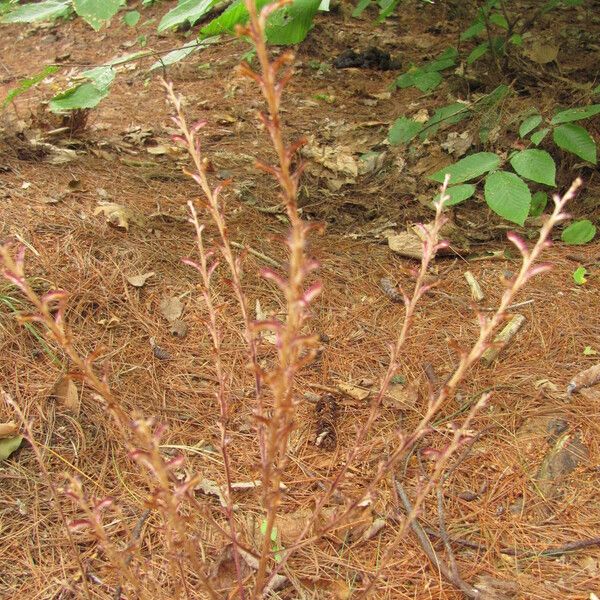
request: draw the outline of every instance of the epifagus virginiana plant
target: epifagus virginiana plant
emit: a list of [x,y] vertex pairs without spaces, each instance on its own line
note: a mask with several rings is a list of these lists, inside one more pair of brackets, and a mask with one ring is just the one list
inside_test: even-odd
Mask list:
[[[245,1],[250,22],[238,32],[254,42],[259,70],[243,65],[240,72],[256,82],[263,95],[267,109],[259,115],[277,155],[276,165],[257,164],[277,181],[290,224],[286,242],[288,258],[285,273],[266,270],[261,275],[277,284],[284,301],[285,315],[281,320],[253,321],[243,281],[243,257],[236,254],[228,236],[224,189],[210,185],[201,148],[202,122],[187,126],[182,101],[168,84],[166,90],[176,112],[174,119],[180,133],[176,140],[187,148],[194,165],[189,173],[202,190],[202,202],[197,208],[190,204],[191,220],[197,235],[197,258],[185,261],[199,272],[214,360],[220,431],[219,447],[223,460],[224,497],[220,509],[198,500],[193,491],[200,478],[191,474],[182,482],[173,475],[184,458],[164,458],[159,448],[161,431],[149,420],[127,414],[105,377],[98,375],[95,365],[98,353],[82,356],[75,348],[64,318],[67,293],[53,290],[40,298],[25,276],[24,251],[1,246],[2,275],[19,288],[34,310],[20,320],[41,324],[49,341],[63,349],[74,371],[107,407],[119,427],[131,458],[143,468],[148,486],[147,509],[160,518],[168,577],[138,576],[144,568],[143,554],[135,535],[126,550],[115,547],[103,525],[102,512],[110,509],[111,499],[89,500],[80,484],[74,479],[66,491],[76,502],[82,516],[72,526],[87,528],[116,570],[121,588],[135,598],[194,597],[199,581],[202,598],[258,598],[286,583],[290,560],[298,550],[315,544],[375,497],[384,479],[396,477],[397,467],[433,428],[431,423],[484,353],[515,297],[533,276],[550,268],[537,262],[555,225],[567,218],[563,207],[575,194],[578,182],[563,196],[554,196],[554,209],[544,224],[532,249],[515,235],[508,236],[523,257],[518,273],[508,282],[496,312],[479,316],[479,335],[470,348],[460,352],[455,370],[439,389],[430,389],[422,418],[413,431],[398,429],[392,451],[381,457],[369,483],[349,496],[342,486],[348,472],[361,455],[380,412],[382,402],[398,366],[420,300],[430,289],[426,273],[437,252],[446,244],[438,238],[445,219],[447,177],[435,206],[436,214],[433,226],[423,229],[423,255],[412,293],[402,293],[405,307],[404,322],[391,345],[389,365],[382,377],[379,392],[373,396],[368,415],[358,429],[345,459],[315,499],[315,507],[296,540],[285,548],[273,547],[273,532],[283,500],[281,490],[290,454],[290,438],[300,397],[295,385],[297,372],[315,356],[317,337],[307,334],[311,304],[321,291],[321,285],[313,281],[318,265],[306,255],[307,237],[314,226],[304,221],[298,212],[297,191],[302,168],[293,162],[300,143],[285,142],[280,119],[280,102],[291,73],[292,54],[286,53],[271,61],[264,32],[269,15],[286,3],[280,2],[258,10],[252,0]],[[223,337],[220,310],[214,301],[213,276],[220,262],[229,270],[232,291],[239,305],[254,383],[256,438],[261,469],[263,522],[261,543],[255,546],[234,512],[231,459],[229,365],[222,350]],[[451,455],[471,438],[471,421],[487,400],[487,395],[474,404],[462,422],[456,424],[444,443],[428,452],[435,465],[430,479],[419,486],[408,515],[400,523],[380,556],[378,573],[362,583],[361,597],[373,590],[390,563],[398,544],[415,518],[424,499],[437,484]],[[199,535],[186,516],[191,511],[202,516],[229,544],[237,582],[233,590],[217,590],[209,575],[216,558],[201,553]],[[277,358],[271,369],[261,368],[257,359],[257,336],[266,328],[275,334]],[[216,248],[206,246],[203,220],[209,219],[217,230],[219,242]],[[83,594],[90,598],[85,564],[80,560]],[[26,427],[28,437],[36,447],[30,429]],[[37,454],[44,473],[43,458]],[[53,493],[57,490],[48,478]]]

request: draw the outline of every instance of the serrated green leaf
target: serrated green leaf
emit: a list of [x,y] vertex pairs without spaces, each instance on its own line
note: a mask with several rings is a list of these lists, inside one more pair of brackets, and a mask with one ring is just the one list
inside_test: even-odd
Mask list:
[[[463,185],[449,186],[445,193],[451,198],[444,203],[445,207],[456,205],[470,198],[476,192],[476,186],[469,184],[461,184]],[[441,193],[435,197],[435,202],[440,201]]]
[[534,193],[532,197],[530,209],[529,214],[530,217],[537,217],[541,215],[546,207],[548,202],[548,196],[544,191],[539,191]]
[[522,122],[519,128],[519,137],[523,138],[541,124],[543,119],[541,115],[537,114],[528,117]]
[[421,130],[423,128],[423,124],[417,122],[411,119],[402,116],[395,121],[389,131],[388,138],[390,144],[394,145],[405,144],[412,140]]
[[108,93],[108,89],[101,91],[93,83],[85,83],[74,87],[66,91],[55,96],[50,102],[50,109],[54,112],[59,112],[77,109],[82,109],[93,108],[99,104],[102,99],[106,97]]
[[164,15],[157,28],[157,32],[161,32],[172,27],[188,22],[192,25],[195,23],[216,4],[219,0],[182,0],[179,4]]
[[549,132],[551,128],[544,128],[532,134],[530,137],[531,142],[535,145],[538,146],[543,140]]
[[421,91],[425,93],[434,89],[443,81],[442,77],[439,73],[435,71],[428,72],[420,71],[413,75],[413,85]]
[[51,65],[46,67],[40,72],[29,78],[20,81],[17,86],[9,91],[2,103],[2,108],[6,108],[15,98],[24,93],[32,87],[42,82],[45,78],[59,70],[60,67],[55,65]]
[[543,150],[535,149],[528,149],[518,152],[510,158],[511,165],[517,174],[526,179],[539,183],[551,186],[555,186],[556,167],[554,161],[549,153]]
[[503,171],[497,171],[487,176],[484,188],[484,197],[489,207],[498,215],[510,221],[518,224],[522,226],[530,211],[531,199],[531,193],[526,183],[519,177],[515,174]]
[[470,53],[467,58],[466,62],[470,65],[477,61],[480,58],[486,54],[489,48],[489,42],[483,42],[474,48]]
[[561,240],[565,243],[571,245],[581,245],[590,242],[596,236],[596,228],[591,221],[586,219],[584,220],[575,221],[564,230],[561,235]]
[[587,281],[586,277],[585,277],[587,273],[587,269],[583,266],[580,266],[572,273],[574,282],[578,285],[584,285]]
[[450,184],[457,184],[474,179],[498,167],[500,163],[500,157],[494,153],[486,152],[481,152],[466,157],[453,164],[438,171],[428,178],[440,182],[444,181],[446,174],[450,174]]
[[557,126],[553,132],[553,138],[556,144],[562,149],[572,153],[589,162],[596,164],[596,146],[595,142],[586,129],[581,126],[570,123]]
[[594,104],[588,106],[565,110],[557,113],[552,117],[551,123],[555,125],[565,123],[572,122],[588,118],[600,113],[600,104]]
[[130,27],[135,27],[141,18],[141,14],[138,11],[134,10],[132,11],[128,11],[123,17],[123,22]]
[[463,32],[460,36],[460,41],[466,41],[472,38],[477,36],[485,31],[485,25],[483,21],[476,21]]
[[0,461],[4,461],[14,452],[19,448],[23,440],[23,436],[19,435],[19,436],[4,438],[0,439]]
[[82,18],[96,31],[97,31],[109,20],[116,14],[123,3],[123,0],[72,0],[73,6],[77,14]]

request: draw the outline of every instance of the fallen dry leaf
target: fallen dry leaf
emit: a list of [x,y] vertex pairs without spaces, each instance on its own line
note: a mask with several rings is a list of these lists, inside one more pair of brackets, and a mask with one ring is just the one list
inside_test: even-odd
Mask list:
[[342,146],[321,146],[316,142],[314,137],[311,137],[307,144],[303,147],[302,152],[303,156],[313,161],[330,172],[329,175],[334,174],[340,176],[345,183],[351,183],[355,181],[359,173],[359,167],[349,148]]
[[536,40],[528,50],[523,53],[531,60],[539,64],[547,64],[556,60],[559,50],[558,46],[544,43],[538,40]]
[[171,323],[172,323],[179,319],[183,311],[183,305],[179,299],[180,298],[174,297],[175,296],[163,299],[160,304],[160,309],[163,316]]
[[339,383],[337,387],[339,391],[354,399],[361,401],[366,399],[370,395],[371,391],[362,387],[357,386],[350,383]]
[[117,203],[100,203],[94,211],[94,215],[104,214],[109,224],[128,231],[130,222],[137,224],[141,224],[141,219],[135,216],[131,209]]
[[407,385],[396,383],[391,383],[383,399],[383,404],[385,407],[402,409],[414,408],[416,406],[418,399],[418,385],[414,382]]
[[79,413],[80,403],[80,399],[78,391],[70,376],[64,375],[56,384],[51,395],[67,410],[75,413]]
[[0,423],[0,438],[5,438],[14,436],[17,432],[19,428],[17,424],[13,422],[7,422],[5,423]]
[[146,149],[149,154],[156,155],[164,155],[168,156],[172,158],[179,158],[182,154],[182,149],[176,146],[161,144],[160,145],[147,147]]
[[148,279],[156,274],[153,272],[148,272],[140,275],[128,276],[126,278],[129,284],[133,286],[138,288],[143,287]]

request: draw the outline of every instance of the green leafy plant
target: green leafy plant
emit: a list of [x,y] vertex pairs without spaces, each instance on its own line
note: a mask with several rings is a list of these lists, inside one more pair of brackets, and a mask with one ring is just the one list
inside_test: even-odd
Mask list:
[[475,116],[480,116],[483,122],[487,121],[490,114],[496,112],[495,108],[510,92],[510,88],[505,85],[500,85],[489,94],[483,96],[473,103],[457,102],[436,109],[433,115],[424,123],[402,116],[393,123],[388,134],[388,140],[392,145],[407,144],[418,136],[420,140],[428,139],[436,135],[439,130]]
[[[38,21],[49,21],[77,14],[97,31],[114,17],[121,8],[127,8],[124,0],[46,0],[33,4],[20,4],[15,0],[0,3],[0,24],[27,23]],[[117,72],[114,67],[122,63],[153,54],[149,51],[126,56],[81,73],[78,78],[84,80],[55,95],[50,102],[50,109],[55,112],[95,108],[109,93]],[[269,15],[266,26],[266,38],[269,43],[277,45],[290,45],[302,42],[312,27],[312,23],[317,11],[329,11],[329,0],[293,0],[290,4],[280,7]],[[223,13],[201,28],[196,40],[170,52],[151,65],[150,72],[173,65],[205,47],[218,41],[221,34],[234,34],[236,27],[248,22],[248,11],[242,0],[235,0]],[[187,23],[193,25],[209,12],[220,0],[179,0],[177,6],[168,11],[158,24],[157,30],[161,32]],[[3,108],[17,96],[44,79],[49,74],[59,69],[52,64],[41,73],[23,81],[4,101]],[[138,10],[127,10],[123,16],[123,23],[134,28],[142,17]],[[258,11],[268,4],[268,0],[256,0]],[[142,2],[144,6],[153,3],[149,0]]]
[[587,281],[586,276],[588,272],[584,266],[579,266],[572,274],[574,282],[578,285],[584,285]]
[[424,93],[434,90],[443,80],[441,72],[455,66],[458,56],[458,49],[450,47],[435,59],[420,66],[412,65],[408,71],[398,77],[394,83],[394,87],[403,89],[404,88],[415,87]]
[[46,67],[38,73],[28,78],[21,80],[17,86],[9,91],[2,103],[2,108],[5,108],[19,96],[36,86],[49,76],[55,73],[59,70],[59,66],[51,65]]
[[583,0],[550,0],[542,4],[530,15],[516,13],[513,5],[509,11],[506,0],[487,0],[477,10],[475,18],[470,24],[460,35],[461,42],[481,39],[480,43],[474,47],[466,57],[466,65],[470,65],[490,53],[496,60],[501,56],[506,58],[508,50],[512,46],[519,47],[523,45],[524,35],[537,20],[545,14],[559,8],[566,8],[581,5]]
[[532,202],[532,195],[528,185],[523,179],[550,186],[555,186],[555,167],[553,159],[547,152],[539,150],[522,150],[511,155],[508,162],[514,172],[500,169],[502,161],[500,156],[492,152],[482,152],[470,155],[449,166],[434,173],[430,178],[435,181],[443,181],[448,174],[452,185],[447,189],[451,199],[449,204],[457,204],[471,197],[476,192],[476,185],[467,183],[481,178],[484,182],[484,198],[488,205],[495,213],[512,222],[523,225],[531,210]]
[[552,138],[556,146],[593,164],[597,164],[597,149],[595,141],[587,129],[575,122],[591,118],[600,114],[600,104],[593,104],[588,106],[556,111],[547,123],[539,113],[531,114],[523,120],[519,128],[519,134],[522,139],[529,139],[534,146],[539,146],[551,131]]

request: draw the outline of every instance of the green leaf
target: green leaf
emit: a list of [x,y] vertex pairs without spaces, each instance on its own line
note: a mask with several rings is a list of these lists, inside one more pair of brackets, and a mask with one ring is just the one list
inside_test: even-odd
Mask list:
[[141,14],[138,11],[134,10],[126,13],[123,17],[123,22],[130,27],[135,27],[141,18]]
[[39,3],[32,3],[21,5],[1,18],[0,22],[5,23],[29,23],[37,21],[53,20],[67,15],[72,11],[71,0],[47,0]]
[[588,356],[598,355],[598,351],[597,351],[591,346],[585,346],[584,350],[583,351],[583,355]]
[[535,145],[538,146],[543,140],[549,132],[551,128],[544,128],[532,134],[530,138],[531,142]]
[[551,122],[553,125],[576,121],[588,118],[600,113],[600,104],[594,104],[588,106],[565,110],[557,113],[553,116]]
[[157,69],[169,66],[176,63],[185,58],[194,52],[215,43],[220,40],[220,36],[214,36],[195,42],[197,43],[188,43],[179,49],[173,50],[151,65],[148,72],[151,72]]
[[584,285],[587,281],[586,276],[588,272],[584,266],[579,266],[572,274],[574,282],[578,285]]
[[82,17],[96,32],[109,20],[116,14],[123,3],[123,0],[72,0],[73,6],[77,14]]
[[101,92],[107,92],[110,86],[114,80],[116,75],[115,69],[108,65],[105,65],[82,72],[82,76],[90,79],[96,88]]
[[102,99],[106,97],[108,93],[108,89],[104,90],[99,90],[93,83],[84,83],[69,89],[62,93],[56,95],[50,102],[50,109],[54,112],[60,112],[69,110],[80,109],[93,108],[99,104]]
[[17,86],[9,91],[2,103],[2,108],[6,108],[14,99],[24,93],[32,87],[40,83],[48,76],[59,70],[59,67],[55,65],[49,65],[43,69],[43,70],[29,78],[21,80]]
[[467,64],[471,65],[484,55],[486,54],[489,48],[489,42],[483,42],[477,46],[471,51],[466,60]]
[[292,45],[302,42],[312,27],[312,22],[318,10],[321,0],[294,0],[292,3],[278,10],[270,16],[267,23],[266,32],[267,39],[271,44],[280,45]]
[[450,125],[458,123],[468,117],[471,113],[471,109],[463,103],[454,103],[437,109],[430,119],[427,122],[421,134],[421,139],[435,135],[441,125]]
[[352,17],[359,17],[370,4],[371,4],[372,0],[360,0],[359,2],[352,12]]
[[394,145],[405,144],[412,140],[423,128],[423,124],[417,122],[411,119],[402,116],[395,121],[389,131],[388,138],[390,144]]
[[[445,193],[451,198],[445,202],[444,207],[452,206],[458,204],[471,197],[476,192],[476,186],[469,184],[461,184],[463,185],[449,186]],[[440,201],[441,193],[435,197],[435,202]]]
[[556,144],[561,148],[578,156],[583,159],[596,165],[596,146],[595,142],[586,129],[578,125],[568,123],[559,126],[553,130],[553,138]]
[[514,34],[509,38],[509,42],[517,46],[522,46],[523,44],[523,39],[522,35],[518,34]]
[[466,41],[472,38],[477,36],[485,31],[485,25],[483,21],[476,21],[460,35],[460,41]]
[[396,78],[394,84],[397,88],[404,89],[410,87],[414,85],[414,79],[415,73],[420,73],[423,71],[420,69],[414,69],[403,74]]
[[183,0],[179,2],[178,6],[172,9],[163,16],[156,31],[161,32],[172,27],[188,22],[192,25],[198,21],[201,17],[209,11],[212,6],[216,4],[219,0]]
[[535,149],[527,149],[519,152],[511,157],[510,162],[514,170],[522,177],[535,182],[551,186],[555,186],[555,181],[556,167],[554,161],[549,153],[543,150]]
[[542,115],[536,114],[528,117],[522,122],[519,128],[519,137],[523,138],[541,124],[542,120]]
[[443,182],[446,174],[450,174],[450,183],[455,184],[460,183],[474,179],[498,167],[500,163],[500,157],[494,153],[486,152],[481,152],[466,157],[453,164],[438,171],[429,177],[433,181]]
[[600,93],[600,83],[599,85],[595,87],[592,91],[592,94],[595,95],[599,95]]
[[421,91],[425,93],[434,89],[443,81],[442,77],[438,72],[434,71],[428,72],[420,71],[413,75],[413,85]]
[[596,236],[596,228],[590,220],[583,220],[575,221],[564,230],[561,235],[561,238],[564,243],[571,245],[581,245],[589,242]]
[[423,70],[430,72],[434,71],[438,72],[453,67],[456,63],[458,56],[458,50],[453,47],[449,47],[434,60],[424,65]]
[[533,194],[529,214],[530,217],[537,217],[541,215],[546,207],[548,202],[548,196],[544,191],[539,191]]
[[498,215],[510,221],[518,224],[522,226],[530,211],[531,197],[531,193],[526,183],[515,174],[503,171],[497,171],[487,176],[484,188],[484,197],[489,207]]
[[503,29],[508,30],[509,26],[507,19],[503,15],[499,13],[494,13],[489,17],[489,22]]
[[19,448],[23,439],[22,435],[0,439],[0,461],[6,460],[9,456]]
[[[312,26],[312,22],[320,4],[320,0],[296,0],[291,4],[278,10],[269,17],[266,30],[267,39],[270,43],[278,45],[287,45],[299,43],[304,39]],[[248,18],[248,13],[242,0],[235,0],[221,15],[201,29],[201,38],[232,31],[237,24],[245,23]],[[269,0],[255,0],[258,11],[267,4]]]

